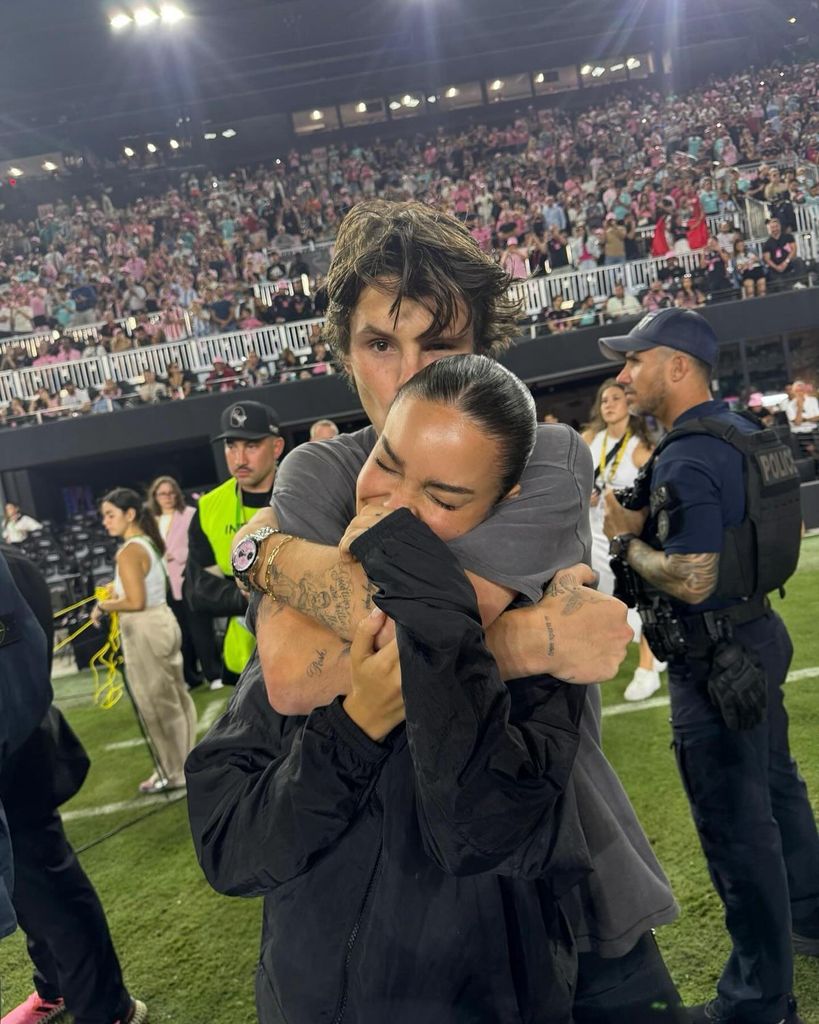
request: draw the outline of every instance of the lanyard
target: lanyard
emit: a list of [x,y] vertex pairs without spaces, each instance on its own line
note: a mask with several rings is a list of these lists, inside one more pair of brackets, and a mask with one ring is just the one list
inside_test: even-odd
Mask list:
[[607,458],[606,451],[608,436],[607,430],[604,434],[599,465],[596,478],[607,483],[611,483],[615,477],[627,445],[631,437],[632,432],[629,426],[621,439],[609,453]]

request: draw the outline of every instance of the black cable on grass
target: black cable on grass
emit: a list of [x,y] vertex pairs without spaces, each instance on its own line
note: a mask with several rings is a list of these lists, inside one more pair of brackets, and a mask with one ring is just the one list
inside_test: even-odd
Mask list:
[[177,803],[184,797],[184,793],[166,793],[166,799],[139,816],[126,822],[104,834],[75,849],[76,854],[81,854],[137,824],[147,819]]

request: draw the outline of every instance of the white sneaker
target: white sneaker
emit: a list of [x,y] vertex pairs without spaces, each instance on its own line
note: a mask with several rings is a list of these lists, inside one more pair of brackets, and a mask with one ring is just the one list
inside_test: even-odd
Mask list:
[[211,681],[209,685],[209,690],[213,691],[221,689],[224,685],[221,679],[216,679]]
[[648,698],[660,689],[661,683],[658,672],[649,669],[637,668],[632,679],[624,691],[624,699],[628,701],[640,701]]
[[653,668],[654,672],[660,674],[666,671],[668,667],[667,662],[659,661],[654,657],[653,664]]

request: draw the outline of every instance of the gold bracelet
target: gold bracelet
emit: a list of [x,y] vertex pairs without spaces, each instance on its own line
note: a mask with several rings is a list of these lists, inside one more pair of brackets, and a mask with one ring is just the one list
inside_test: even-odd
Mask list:
[[271,576],[273,564],[279,552],[286,544],[295,539],[293,536],[286,536],[273,550],[267,559],[265,569],[263,590],[266,596],[270,597],[274,602],[278,600],[271,589]]

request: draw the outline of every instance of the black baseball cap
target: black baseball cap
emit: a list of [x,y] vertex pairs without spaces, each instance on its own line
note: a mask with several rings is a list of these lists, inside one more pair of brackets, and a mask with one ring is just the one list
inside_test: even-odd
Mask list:
[[698,358],[710,366],[716,365],[718,355],[718,342],[714,330],[704,317],[692,310],[670,308],[646,314],[627,335],[601,338],[598,343],[602,354],[609,360],[622,362],[625,353],[631,351],[642,351],[661,346],[677,350]]
[[278,415],[271,407],[255,401],[245,401],[232,404],[222,411],[220,425],[222,431],[211,440],[215,441],[231,439],[256,440],[270,436],[278,436],[280,432]]

